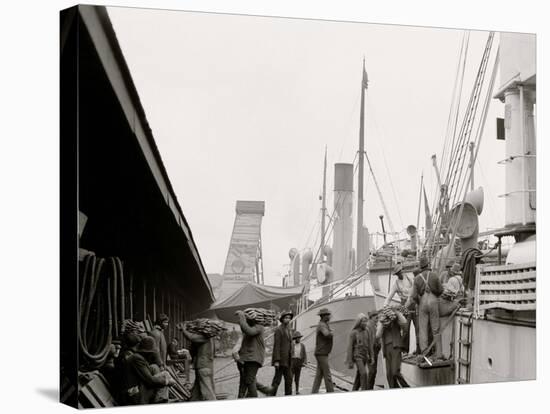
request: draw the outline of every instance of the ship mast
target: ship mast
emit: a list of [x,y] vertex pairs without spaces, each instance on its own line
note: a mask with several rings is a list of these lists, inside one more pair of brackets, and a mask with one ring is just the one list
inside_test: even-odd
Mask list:
[[356,256],[357,260],[357,267],[363,267],[363,263],[366,259],[364,256],[363,245],[364,247],[363,236],[363,216],[364,192],[363,194],[364,185],[363,181],[364,177],[364,159],[365,155],[364,142],[364,122],[365,100],[365,92],[368,87],[368,77],[365,68],[365,61],[363,58],[363,72],[361,90],[361,101],[360,120],[359,137],[358,174],[358,194],[357,217],[357,247],[356,245],[357,252]]
[[325,225],[326,211],[326,184],[327,162],[327,147],[325,146],[324,168],[323,177],[322,203],[321,214],[321,240],[320,244],[321,258],[323,258],[325,245],[325,235],[326,229]]

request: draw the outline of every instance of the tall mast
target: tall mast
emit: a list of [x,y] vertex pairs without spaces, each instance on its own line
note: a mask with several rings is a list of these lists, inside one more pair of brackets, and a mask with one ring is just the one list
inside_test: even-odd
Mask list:
[[360,120],[359,137],[358,174],[358,194],[357,217],[357,255],[356,253],[358,269],[366,259],[363,255],[363,206],[364,202],[363,197],[364,197],[363,190],[364,186],[363,182],[364,174],[364,158],[365,154],[364,145],[364,122],[365,100],[365,92],[368,87],[368,77],[365,68],[365,61],[363,58],[363,72],[361,88],[361,101]]
[[321,240],[320,244],[321,254],[321,258],[323,257],[325,244],[325,232],[326,226],[325,228],[326,208],[326,184],[327,162],[327,147],[325,146],[324,168],[323,177],[323,188],[322,197],[321,220]]

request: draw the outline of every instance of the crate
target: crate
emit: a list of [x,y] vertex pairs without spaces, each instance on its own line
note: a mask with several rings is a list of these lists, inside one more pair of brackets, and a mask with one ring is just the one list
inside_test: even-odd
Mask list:
[[476,318],[480,318],[484,317],[486,311],[492,309],[501,309],[515,311],[536,311],[536,263],[532,263],[504,265],[478,265],[476,271],[476,284],[474,302],[474,313]]

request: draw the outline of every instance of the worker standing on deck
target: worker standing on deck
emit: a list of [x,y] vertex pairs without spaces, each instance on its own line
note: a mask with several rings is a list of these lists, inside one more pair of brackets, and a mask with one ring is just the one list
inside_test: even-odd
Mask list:
[[303,343],[301,343],[302,334],[298,331],[295,331],[292,336],[294,342],[293,347],[294,349],[292,355],[291,365],[291,369],[296,388],[296,394],[299,395],[300,386],[299,386],[302,367],[304,367],[307,363],[307,355],[305,347]]
[[464,294],[464,290],[463,283],[460,271],[460,264],[455,263],[448,273],[448,278],[443,284],[443,292],[439,299],[439,313],[441,318],[449,315],[460,306],[460,302],[463,298]]
[[291,362],[293,353],[292,338],[292,333],[289,324],[293,317],[293,313],[289,311],[283,311],[280,316],[280,325],[275,329],[272,356],[272,364],[275,368],[275,374],[272,383],[272,393],[275,395],[282,379],[284,376],[285,390],[285,395],[292,395],[292,379]]
[[396,318],[385,327],[381,321],[377,321],[376,336],[377,339],[381,340],[383,353],[385,359],[386,375],[389,388],[409,387],[401,373],[402,349],[402,341],[401,330],[405,329],[407,325],[407,321],[403,314],[394,310]]
[[195,381],[191,393],[191,401],[206,400],[216,400],[215,388],[213,376],[214,347],[213,338],[210,338],[200,333],[193,333],[188,331],[185,324],[182,324],[182,331],[184,335],[191,343],[191,354],[193,358],[195,373]]
[[[439,297],[443,291],[443,287],[437,274],[430,269],[428,260],[424,255],[420,259],[420,273],[415,277],[413,286],[409,298],[404,306],[409,307],[416,303],[418,307],[419,333],[419,343],[422,352],[426,352],[428,347],[429,329],[431,327],[435,348],[434,359],[442,359],[442,343],[440,331]],[[418,358],[423,358],[420,354]]]
[[367,369],[368,365],[372,365],[372,361],[374,352],[373,348],[374,342],[372,337],[371,339],[371,331],[367,329],[368,318],[365,314],[360,313],[357,318],[349,337],[346,362],[346,364],[351,370],[355,365],[357,369],[357,376],[359,376],[361,390],[367,390]]
[[169,324],[169,317],[165,314],[160,314],[157,319],[153,328],[148,334],[154,339],[156,348],[158,351],[158,357],[156,362],[160,369],[163,370],[165,369],[167,354],[167,346],[166,339],[164,335],[164,332],[167,328]]
[[322,379],[324,379],[326,392],[334,392],[334,388],[328,361],[328,357],[332,349],[333,343],[333,333],[329,325],[331,313],[327,308],[322,308],[318,313],[320,320],[316,330],[316,342],[314,354],[317,362],[316,372],[312,388],[312,394],[318,393]]
[[[403,273],[403,269],[402,265],[398,265],[394,271],[394,275],[398,277],[394,280],[387,297],[384,302],[384,306],[389,306],[396,293],[398,294],[401,304],[405,305],[412,289],[414,280],[409,273]],[[407,327],[404,332],[403,338],[404,352],[409,354],[410,340],[409,341],[410,334],[410,328],[411,322],[414,323],[416,342],[416,352],[419,353],[419,344],[418,321],[416,317],[416,306],[413,302],[409,313],[407,316]]]

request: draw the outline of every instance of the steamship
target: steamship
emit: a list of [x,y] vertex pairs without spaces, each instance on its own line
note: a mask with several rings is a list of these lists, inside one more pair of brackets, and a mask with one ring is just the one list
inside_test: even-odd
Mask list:
[[[505,117],[500,122],[501,139],[505,140],[506,153],[501,163],[505,172],[505,222],[502,228],[486,232],[479,232],[479,217],[483,211],[483,188],[473,188],[473,161],[469,172],[462,177],[463,187],[452,189],[453,169],[449,165],[445,179],[441,179],[434,159],[440,191],[438,209],[433,216],[427,210],[425,232],[421,236],[417,230],[418,224],[406,227],[407,238],[388,240],[384,231],[384,244],[376,249],[371,244],[372,238],[363,223],[363,185],[364,161],[368,159],[364,149],[364,107],[368,81],[364,65],[361,93],[360,132],[357,169],[357,223],[352,223],[354,175],[354,164],[334,164],[334,211],[326,227],[324,220],[326,215],[326,153],[323,186],[321,244],[314,253],[308,249],[301,254],[294,248],[289,252],[290,266],[285,285],[304,284],[304,295],[298,304],[294,325],[304,335],[303,340],[309,352],[313,352],[315,345],[315,331],[319,308],[328,308],[332,313],[331,325],[336,339],[330,358],[331,367],[336,374],[352,382],[355,372],[345,365],[347,338],[358,314],[381,308],[387,297],[397,265],[403,266],[404,272],[412,272],[421,254],[427,255],[435,271],[442,271],[447,264],[461,260],[462,251],[476,248],[475,285],[467,290],[468,304],[441,320],[444,361],[437,364],[419,363],[417,358],[404,358],[401,371],[410,386],[476,383],[536,379],[536,171],[535,122],[534,110],[536,98],[535,36],[526,34],[500,33],[500,41],[495,54],[494,33],[490,32],[472,93],[472,99],[481,99],[484,83],[486,100],[479,115],[478,105],[469,105],[463,116],[464,124],[476,122],[483,128],[485,120],[483,110],[491,99],[497,99],[504,103]],[[377,387],[387,388],[383,359],[380,353],[378,364]],[[415,350],[415,334],[411,327],[409,349]],[[463,136],[459,136],[467,146],[470,140],[465,127]],[[494,87],[498,68],[500,73],[500,87]],[[332,234],[332,246],[324,244]],[[353,249],[354,228],[357,239]],[[494,56],[491,72],[490,56]],[[471,157],[478,156],[472,149]]]

